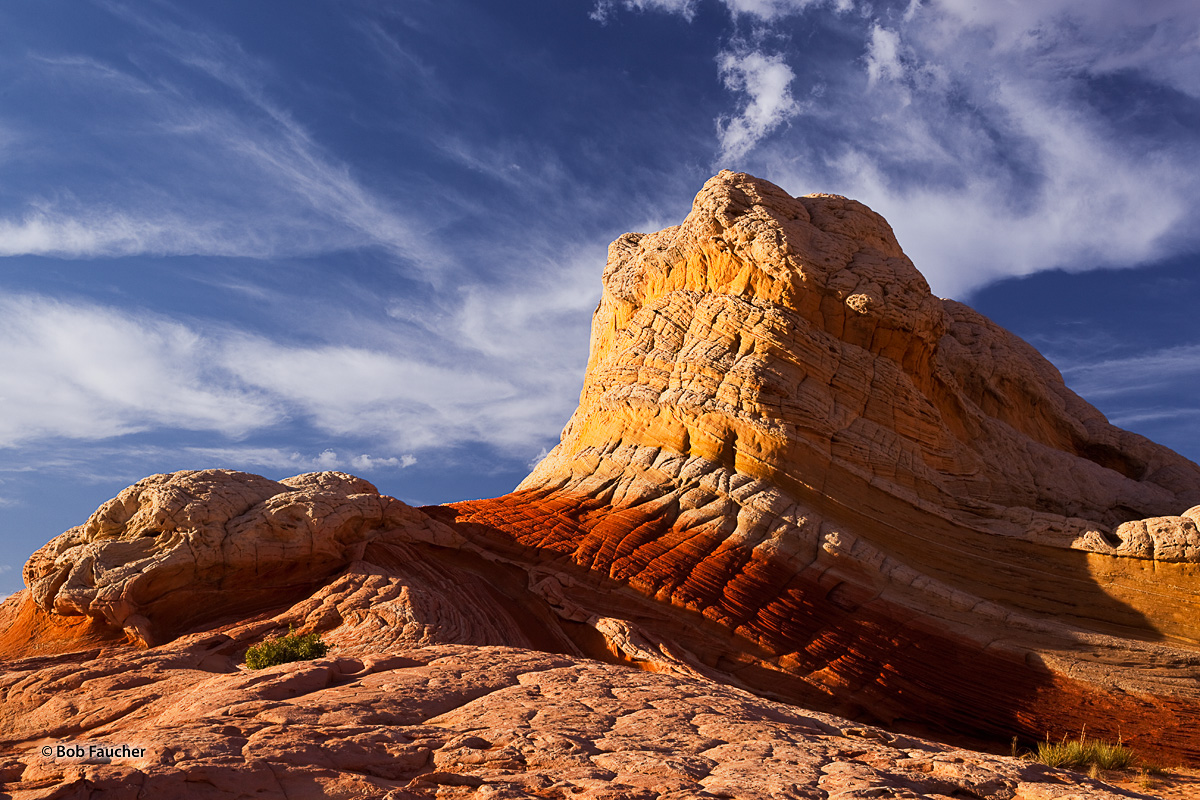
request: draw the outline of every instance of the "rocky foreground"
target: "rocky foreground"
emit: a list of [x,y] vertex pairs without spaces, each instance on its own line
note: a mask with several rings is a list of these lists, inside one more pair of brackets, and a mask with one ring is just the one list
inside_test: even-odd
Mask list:
[[[1028,798],[1114,798],[1131,796],[1078,774],[941,745],[767,700],[726,685],[686,676],[648,672],[569,656],[513,647],[448,645],[374,647],[349,644],[354,636],[334,633],[338,656],[248,672],[237,668],[234,657],[275,623],[263,622],[189,636],[147,651],[95,651],[18,663],[0,681],[5,696],[0,777],[13,798],[113,798],[366,797],[613,798]],[[140,747],[145,755],[101,760],[40,755],[39,750],[64,743]],[[381,576],[361,562],[349,574],[365,571]],[[304,618],[299,609],[278,620]]]
[[[1199,467],[1165,448],[1107,424],[1030,346],[962,305],[934,298],[881,217],[855,201],[825,195],[795,198],[752,176],[723,172],[704,187],[684,224],[652,235],[627,234],[611,246],[581,403],[556,449],[512,495],[442,507],[412,508],[348,474],[316,473],[279,481],[219,469],[150,476],[32,555],[24,570],[27,589],[0,605],[0,789],[19,797],[833,797],[1102,798],[1132,795],[1076,774],[934,742],[929,738],[1001,750],[1081,732],[1126,743],[1161,763],[1200,762]],[[246,647],[289,628],[320,633],[333,648],[328,658],[249,673],[238,666]],[[110,747],[108,764],[75,749],[93,745]]]

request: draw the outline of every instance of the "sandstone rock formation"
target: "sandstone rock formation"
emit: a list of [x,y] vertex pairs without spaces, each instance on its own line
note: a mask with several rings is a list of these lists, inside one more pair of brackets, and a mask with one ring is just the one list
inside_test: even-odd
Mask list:
[[790,699],[892,724],[911,722],[989,737],[1057,735],[1079,727],[1200,759],[1200,741],[1191,722],[1200,692],[1197,538],[1200,468],[1165,448],[1116,427],[1065,386],[1057,370],[1027,344],[961,304],[934,298],[883,219],[852,199],[821,195],[793,198],[765,181],[727,171],[708,181],[683,224],[652,235],[627,234],[611,245],[581,401],[556,450],[509,497],[456,505],[460,520],[520,542],[539,557],[612,577],[644,596],[693,613],[738,637],[715,653],[692,622],[657,632],[746,684]]
[[[934,298],[882,219],[856,201],[825,195],[793,198],[765,181],[725,171],[705,185],[685,223],[653,235],[627,234],[611,246],[580,405],[556,448],[510,496],[417,510],[344,473],[318,473],[277,481],[221,469],[160,475],[142,480],[30,557],[25,590],[0,606],[0,779],[19,797],[266,796],[722,797],[1113,797],[1112,790],[1077,776],[931,743],[916,734],[993,747],[1080,732],[1117,739],[1165,760],[1200,760],[1200,617],[1197,613],[1200,467],[1143,438],[1110,426],[1028,345],[962,305]],[[246,674],[234,665],[248,645],[291,626],[320,633],[333,648],[329,659]],[[100,764],[40,755],[40,748],[83,740],[146,745],[144,759]]]
[[409,539],[452,543],[458,535],[394,498],[383,496],[368,482],[339,472],[303,474],[279,483],[258,476],[218,470],[151,476],[131,486],[96,511],[85,524],[66,532],[33,554],[25,566],[24,577],[34,605],[60,616],[91,616],[123,629],[144,646],[158,642],[167,631],[178,633],[190,624],[242,613],[308,592],[317,581],[326,578],[360,556],[374,532],[404,527]]
[[[438,523],[409,508],[409,523],[373,536],[356,559],[308,597],[272,616],[216,625],[151,648],[118,642],[66,654],[9,660],[0,675],[0,792],[17,800],[288,797],[369,798],[483,797],[502,798],[731,798],[972,797],[993,800],[1071,798],[1106,800],[1135,796],[1073,773],[942,745],[760,698],[749,692],[690,674],[656,672],[584,659],[565,635],[555,641],[553,615],[538,618],[529,596],[503,600],[503,592],[525,588],[508,583],[504,568],[471,555],[470,543],[419,541]],[[326,658],[249,672],[236,665],[248,645],[289,627],[322,631],[333,652]],[[199,483],[259,486],[257,476],[222,472],[201,475]],[[0,606],[0,619],[33,602],[27,591]],[[182,473],[153,483],[197,485],[197,473]],[[256,530],[265,540],[273,529],[264,516]],[[614,629],[597,620],[594,631]]]

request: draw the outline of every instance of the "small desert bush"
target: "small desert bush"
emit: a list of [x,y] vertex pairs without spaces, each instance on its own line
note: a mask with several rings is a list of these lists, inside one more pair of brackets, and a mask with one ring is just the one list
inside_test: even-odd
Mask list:
[[1035,759],[1047,766],[1081,770],[1091,767],[1106,770],[1117,770],[1134,768],[1136,755],[1119,741],[1115,744],[1094,739],[1088,739],[1081,733],[1078,739],[1062,741],[1058,743],[1046,742],[1039,743]]
[[292,629],[286,636],[271,638],[251,647],[246,651],[244,662],[249,669],[256,670],[284,663],[320,658],[328,653],[328,646],[320,641],[316,633],[297,635]]

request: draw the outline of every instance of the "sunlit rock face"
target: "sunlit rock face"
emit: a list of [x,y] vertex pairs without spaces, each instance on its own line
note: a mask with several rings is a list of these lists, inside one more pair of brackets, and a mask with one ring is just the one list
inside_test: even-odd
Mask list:
[[1117,428],[1065,386],[1058,371],[1029,345],[960,303],[935,298],[881,216],[853,200],[823,194],[796,198],[751,175],[722,172],[703,188],[683,224],[652,234],[626,234],[611,245],[580,404],[557,446],[512,496],[457,505],[460,517],[503,532],[538,552],[616,579],[646,597],[689,611],[736,635],[715,658],[693,626],[659,634],[677,641],[691,640],[698,655],[761,689],[898,724],[914,722],[995,737],[1071,729],[1166,740],[1197,756],[1200,743],[1177,714],[1200,694],[1197,521],[1200,515],[1200,468],[1164,447]]
[[[0,603],[0,790],[20,797],[105,796],[241,797],[250,794],[328,797],[814,797],[833,796],[1116,797],[1104,787],[1017,761],[935,745],[915,734],[1001,748],[1085,730],[1166,760],[1200,761],[1199,467],[1148,440],[1110,426],[1030,346],[959,303],[934,298],[883,219],[858,202],[826,195],[795,198],[752,176],[723,172],[705,186],[683,224],[652,235],[627,234],[611,246],[580,405],[555,449],[510,496],[415,509],[353,476],[326,471],[277,481],[225,469],[157,475],[139,482],[34,554],[25,567],[26,590]],[[248,646],[289,629],[319,634],[332,649],[327,659],[247,674],[237,665]],[[145,745],[141,760],[97,764],[41,758],[47,737]]]
[[276,482],[259,476],[225,470],[203,470],[151,476],[130,487],[99,508],[85,524],[64,533],[33,554],[23,569],[33,604],[60,617],[89,616],[121,629],[142,644],[152,644],[184,631],[189,625],[277,605],[285,599],[308,595],[325,580],[362,556],[368,541],[436,541],[450,546],[460,539],[452,530],[392,497],[383,496],[368,481],[337,472],[311,473]]

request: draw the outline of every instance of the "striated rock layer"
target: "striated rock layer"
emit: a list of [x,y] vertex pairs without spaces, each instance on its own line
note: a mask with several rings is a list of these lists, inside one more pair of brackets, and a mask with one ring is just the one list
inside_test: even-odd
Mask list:
[[[988,798],[1113,797],[1109,788],[1058,772],[933,744],[915,734],[996,747],[1079,733],[1117,739],[1165,761],[1200,761],[1200,617],[1197,613],[1200,467],[1143,438],[1110,426],[1028,345],[962,305],[934,298],[881,217],[854,201],[832,196],[793,197],[752,176],[723,172],[704,186],[684,224],[652,235],[627,234],[611,246],[581,401],[558,446],[510,496],[418,510],[345,473],[316,473],[278,481],[220,469],[150,476],[32,555],[23,572],[27,589],[0,605],[0,788],[20,797],[278,796],[713,797],[955,796]],[[249,675],[234,665],[248,645],[293,626],[333,645],[329,659]],[[41,748],[82,740],[145,746],[145,756],[96,764],[41,754]]]
[[684,223],[651,235],[627,234],[611,245],[580,404],[557,446],[512,496],[455,505],[459,520],[527,546],[534,557],[612,577],[642,595],[697,615],[737,637],[719,648],[690,621],[656,633],[678,643],[688,640],[696,658],[758,690],[892,724],[907,722],[993,738],[1016,734],[1034,739],[1080,729],[1200,759],[1195,710],[1199,685],[1200,468],[1169,450],[1116,427],[1065,386],[1057,370],[1024,342],[960,303],[934,298],[883,219],[855,200],[825,195],[792,198],[771,183],[725,171],[705,185]]

